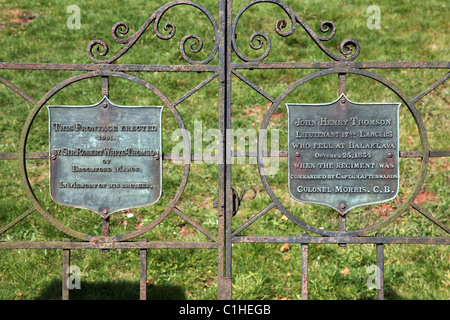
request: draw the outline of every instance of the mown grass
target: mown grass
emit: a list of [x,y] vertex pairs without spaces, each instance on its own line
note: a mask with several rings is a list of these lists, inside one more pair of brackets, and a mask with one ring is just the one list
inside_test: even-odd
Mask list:
[[[123,47],[111,38],[110,27],[120,20],[128,23],[132,35],[164,1],[110,1],[106,4],[92,1],[0,1],[0,62],[91,63],[86,54],[87,43],[98,38],[110,44],[109,58]],[[337,35],[324,45],[336,54],[343,38],[356,38],[362,47],[357,61],[448,61],[449,26],[447,1],[376,1],[381,11],[381,29],[367,29],[367,3],[363,1],[318,1],[286,2],[317,32],[322,21],[331,20],[337,25]],[[234,244],[233,249],[233,299],[301,299],[301,245],[282,246],[277,244]],[[450,299],[450,252],[448,246],[428,245],[385,245],[385,299]],[[376,299],[376,291],[367,287],[368,267],[377,263],[375,245],[311,245],[309,249],[309,299]],[[213,250],[148,250],[148,299],[217,299],[217,252]],[[72,261],[82,271],[81,290],[71,290],[72,299],[138,299],[139,254],[138,250],[84,251],[73,250]],[[0,255],[0,299],[61,299],[61,250],[1,250]],[[208,56],[212,47],[213,32],[208,19],[192,7],[178,6],[166,12],[160,26],[161,33],[166,22],[173,22],[177,28],[175,38],[165,41],[157,38],[151,26],[130,51],[117,61],[126,64],[185,64],[178,50],[180,39],[188,33],[198,34],[204,41],[204,50],[192,57],[201,60]],[[238,46],[245,55],[257,58],[262,52],[248,48],[248,38],[253,32],[263,30],[271,37],[272,51],[265,61],[330,61],[300,27],[288,38],[279,37],[273,30],[275,22],[287,15],[274,4],[252,6],[242,17],[238,25]],[[188,184],[177,207],[213,234],[217,236],[217,212],[212,206],[217,194],[218,169],[216,164],[193,162]],[[218,83],[216,78],[177,107],[191,135],[192,146],[201,142],[201,150],[191,150],[198,153],[214,147],[214,138],[206,136],[207,131],[218,128]],[[85,233],[101,235],[101,219],[95,212],[58,206],[50,200],[48,185],[48,162],[44,160],[29,160],[27,166],[34,191],[46,210],[69,227]],[[160,201],[149,208],[142,208],[114,214],[111,219],[111,235],[130,232],[148,223],[165,210],[178,189],[183,172],[183,165],[165,161],[163,174],[164,192]],[[276,173],[269,177],[270,185],[284,206],[297,217],[314,226],[337,231],[339,222],[337,213],[326,207],[299,203],[290,198],[287,188],[287,162],[281,157]],[[416,104],[424,121],[432,150],[448,150],[448,109],[450,88],[447,82]],[[21,129],[33,106],[4,86],[0,86],[0,152],[18,152]],[[430,159],[428,174],[416,203],[449,226],[448,160],[444,158]],[[257,131],[270,105],[266,99],[234,77],[232,81],[232,128]],[[20,181],[17,160],[0,161],[0,227],[4,226],[31,207]],[[396,200],[380,205],[357,208],[348,214],[347,229],[353,230],[375,223],[392,212],[413,188],[419,168],[418,159],[401,159],[401,189]],[[272,201],[263,188],[254,159],[246,159],[244,164],[237,162],[232,168],[232,186],[239,191],[245,186],[254,186],[259,195],[253,200],[244,200],[232,223],[234,230]],[[1,70],[0,75],[38,100],[55,85],[79,72]],[[173,102],[208,77],[206,73],[151,73],[135,73],[155,85]],[[411,98],[445,74],[445,70],[371,70],[391,81]],[[35,213],[1,236],[1,241],[42,240],[60,240],[67,237]],[[274,97],[279,96],[288,86],[312,70],[240,70],[244,75]],[[446,233],[415,211],[410,210],[380,232],[390,236],[446,236]],[[287,97],[293,102],[317,103],[335,100],[338,88],[337,76],[325,76],[311,81],[295,90]],[[148,240],[203,241],[208,239],[172,213],[154,230],[144,235]],[[100,81],[94,79],[73,84],[54,96],[48,104],[90,105],[100,100]],[[110,79],[110,98],[114,103],[125,105],[161,104],[159,98],[135,84],[118,79]],[[363,77],[348,75],[347,94],[352,101],[398,101],[398,97],[381,85]],[[272,210],[241,233],[245,235],[301,235],[303,230],[284,218],[278,210]],[[27,143],[27,151],[48,151],[48,116],[44,107],[34,121]],[[400,112],[400,150],[420,150],[418,131],[409,111],[403,105]],[[163,111],[163,152],[170,153],[180,141],[173,132],[179,127],[169,109]],[[286,109],[280,104],[269,126],[279,130],[280,150],[286,150]],[[81,10],[81,29],[69,30],[66,26],[67,6],[77,4]],[[216,18],[218,14],[217,1],[198,1]],[[247,1],[234,1],[233,10],[235,15]],[[193,134],[201,121],[201,136]],[[210,64],[217,64],[217,56]]]

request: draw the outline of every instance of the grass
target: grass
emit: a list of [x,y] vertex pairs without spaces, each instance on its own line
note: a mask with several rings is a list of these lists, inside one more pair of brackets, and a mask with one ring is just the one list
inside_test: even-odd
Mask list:
[[[74,1],[0,1],[0,62],[91,63],[85,52],[90,40],[101,39],[110,45],[109,58],[123,47],[111,38],[110,29],[118,20],[128,23],[132,35],[165,1],[111,1],[106,4],[83,0],[75,1],[81,10],[81,28],[71,30],[66,27],[67,9]],[[367,1],[301,1],[286,1],[313,30],[318,30],[322,21],[331,20],[338,26],[335,37],[324,44],[336,55],[342,39],[356,38],[362,46],[358,61],[448,61],[449,26],[447,1],[376,1],[381,11],[381,29],[367,29]],[[287,249],[280,244],[234,244],[233,249],[233,299],[268,300],[301,299],[301,245],[291,244]],[[448,246],[428,245],[385,245],[385,299],[449,300],[450,296],[450,251]],[[377,263],[375,245],[311,245],[309,249],[309,298],[313,300],[332,299],[376,299],[376,291],[367,287],[368,267]],[[193,250],[148,250],[148,299],[193,299],[208,300],[217,298],[217,251]],[[81,268],[81,290],[71,290],[72,299],[139,299],[139,250],[83,251],[74,249],[71,262]],[[0,255],[0,299],[60,299],[62,251],[53,250],[1,250]],[[189,33],[199,34],[204,41],[204,49],[192,58],[203,60],[211,53],[213,32],[209,20],[190,6],[178,6],[165,13],[160,25],[161,34],[165,23],[172,22],[178,27],[174,38],[166,41],[157,38],[151,26],[127,54],[119,59],[118,64],[185,64],[177,48],[182,37]],[[277,5],[259,5],[251,6],[238,23],[237,41],[242,54],[257,58],[264,49],[256,51],[249,48],[248,39],[253,32],[264,30],[271,38],[272,49],[265,61],[330,61],[299,26],[292,36],[284,38],[274,34],[274,22],[287,16]],[[193,162],[187,186],[177,207],[213,234],[217,236],[217,212],[212,206],[217,194],[218,169],[216,164]],[[201,142],[202,152],[214,147],[214,130],[218,128],[218,78],[214,80],[177,107],[191,135],[191,145]],[[101,234],[101,217],[90,211],[58,206],[50,200],[48,185],[48,162],[44,160],[29,160],[27,166],[34,192],[45,208],[66,225],[84,233]],[[184,166],[165,160],[163,173],[164,191],[161,200],[150,208],[141,208],[114,214],[111,219],[112,235],[126,233],[148,223],[165,210],[178,189]],[[450,87],[446,82],[416,104],[424,121],[432,150],[448,150],[448,111]],[[326,207],[299,203],[290,198],[287,188],[287,162],[281,158],[276,172],[268,181],[284,206],[297,217],[312,225],[336,231],[339,223],[337,213]],[[21,129],[33,106],[4,86],[0,86],[0,152],[18,152]],[[449,226],[448,159],[432,158],[423,188],[415,202]],[[0,229],[31,207],[20,181],[17,160],[0,161]],[[266,99],[233,76],[232,83],[232,128],[257,130],[270,104]],[[254,186],[259,195],[253,200],[245,199],[232,222],[233,231],[271,202],[263,186],[255,163],[248,159],[232,166],[232,186],[239,192],[245,186]],[[392,211],[414,186],[419,166],[417,159],[403,159],[401,163],[401,189],[396,200],[384,204],[358,208],[348,213],[347,228],[353,230],[377,222]],[[0,70],[0,75],[38,100],[52,87],[79,72],[25,71]],[[164,73],[135,73],[162,90],[173,102],[208,77],[209,73]],[[0,241],[61,240],[67,236],[47,223],[35,212],[19,224],[0,236]],[[445,74],[444,70],[378,70],[373,71],[393,82],[408,96],[413,97]],[[241,73],[274,97],[278,97],[288,86],[312,70],[240,70]],[[414,211],[410,210],[381,231],[388,236],[448,236],[445,232]],[[205,241],[206,237],[172,213],[156,228],[144,236],[151,241]],[[337,77],[333,75],[315,79],[293,91],[288,98],[294,102],[317,103],[335,100],[338,88]],[[354,101],[399,101],[395,95],[377,82],[350,74],[347,80],[347,96]],[[100,100],[100,82],[95,79],[73,84],[54,96],[48,104],[90,105]],[[137,85],[118,79],[110,79],[110,98],[114,103],[124,105],[161,104],[160,99]],[[243,231],[243,235],[300,235],[305,231],[295,226],[274,209]],[[400,112],[400,150],[420,150],[418,132],[411,115],[403,105]],[[28,151],[45,152],[48,148],[47,114],[44,107],[34,121],[27,144]],[[163,111],[163,152],[170,153],[180,141],[173,132],[179,127],[169,109]],[[279,129],[280,149],[286,150],[287,111],[280,105],[270,123],[270,128]],[[218,17],[217,1],[197,1],[208,9],[213,17]],[[203,138],[197,141],[194,131],[201,120]],[[247,2],[240,0],[233,3],[233,15]],[[218,64],[217,55],[209,64]]]

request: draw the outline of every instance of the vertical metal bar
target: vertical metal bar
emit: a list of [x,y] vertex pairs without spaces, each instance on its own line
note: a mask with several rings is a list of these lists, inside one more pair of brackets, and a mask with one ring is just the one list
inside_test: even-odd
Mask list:
[[231,290],[232,285],[231,276],[232,257],[231,246],[231,219],[232,215],[231,196],[231,183],[230,179],[231,171],[231,155],[228,149],[229,138],[228,135],[231,122],[230,110],[231,88],[231,37],[229,33],[231,29],[232,4],[232,0],[219,0],[219,23],[218,34],[219,60],[219,128],[220,135],[219,148],[221,154],[218,167],[219,173],[218,204],[218,229],[219,233],[218,242],[218,299],[223,300],[231,300],[232,295]]
[[233,194],[231,186],[231,143],[230,139],[231,119],[231,77],[232,71],[231,66],[232,48],[231,39],[232,35],[230,34],[232,22],[232,0],[226,0],[227,7],[225,28],[226,28],[225,36],[226,60],[226,70],[225,74],[226,78],[226,92],[225,115],[226,136],[225,153],[226,160],[225,165],[226,175],[225,186],[226,204],[225,208],[226,218],[226,227],[225,231],[226,239],[226,268],[225,272],[227,280],[227,298],[229,301],[232,297],[232,241],[231,232],[232,230],[231,221],[233,214]]
[[344,73],[339,73],[338,78],[339,76],[339,97],[342,94],[346,92],[346,74]]
[[[102,77],[101,84],[102,97],[109,97],[109,77]],[[110,226],[110,220],[108,216],[107,218],[103,219],[102,220],[102,235],[105,236],[109,236]],[[107,252],[110,250],[102,250],[102,252]]]
[[[339,214],[339,231],[341,232],[345,232],[346,230],[346,217]],[[338,245],[341,247],[345,247],[348,245],[345,243],[339,243]]]
[[219,130],[221,134],[219,142],[219,147],[220,157],[218,167],[218,218],[218,299],[222,300],[226,299],[224,284],[225,270],[225,193],[225,171],[223,167],[223,164],[225,160],[225,144],[223,131],[224,125],[224,108],[225,90],[224,85],[225,81],[224,62],[225,56],[224,41],[225,15],[226,8],[224,0],[219,0],[219,21],[218,38],[217,38],[219,50],[219,89],[218,87],[219,103],[218,107],[219,111]]
[[[147,298],[147,249],[140,249],[140,300],[146,300]],[[141,239],[140,241],[146,242],[148,240],[146,239]]]
[[[380,300],[384,300],[384,245],[382,242],[381,244],[377,244],[377,282],[376,280],[377,286],[377,299]],[[383,234],[377,234],[377,236],[383,236]]]
[[109,77],[102,77],[102,97],[109,97]]
[[107,218],[103,219],[102,220],[102,235],[106,237],[109,236],[110,226],[110,221],[108,216]]
[[[346,74],[344,73],[339,73],[338,77],[339,81],[339,97],[341,94],[345,94],[346,90]],[[344,232],[346,231],[346,217],[339,214],[339,231]],[[342,247],[346,247],[346,244],[342,243],[338,245]]]
[[[309,245],[307,244],[303,244],[301,245],[302,259],[302,300],[308,300],[308,251]],[[309,236],[308,234],[304,234],[303,236]]]
[[346,231],[346,217],[339,214],[339,231],[344,232]]
[[[69,300],[69,290],[68,286],[69,278],[70,255],[70,249],[63,249],[63,253],[62,274],[62,300]],[[69,241],[68,239],[64,239],[64,241]]]

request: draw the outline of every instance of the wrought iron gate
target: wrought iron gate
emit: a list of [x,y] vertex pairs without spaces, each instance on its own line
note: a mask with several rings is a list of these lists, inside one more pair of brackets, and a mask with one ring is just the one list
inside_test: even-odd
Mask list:
[[[449,234],[450,228],[413,202],[422,188],[427,172],[430,157],[446,157],[450,155],[449,150],[430,150],[425,126],[415,104],[449,78],[450,62],[356,62],[361,47],[356,39],[344,39],[340,45],[340,55],[334,53],[323,44],[336,35],[336,25],[330,21],[324,21],[320,26],[321,35],[316,32],[287,4],[278,0],[253,0],[244,5],[233,18],[232,0],[219,0],[217,20],[202,4],[187,0],[176,0],[164,5],[154,12],[136,33],[126,38],[129,29],[127,24],[120,22],[112,27],[112,39],[124,47],[106,59],[109,48],[106,42],[97,39],[88,44],[87,53],[93,64],[61,64],[0,62],[0,70],[27,70],[78,71],[83,72],[61,82],[50,90],[38,101],[1,76],[1,82],[34,106],[23,127],[18,153],[1,153],[0,158],[4,160],[18,159],[22,183],[33,206],[16,219],[1,227],[0,235],[37,211],[50,224],[72,238],[72,241],[24,241],[0,242],[0,249],[58,249],[63,251],[63,270],[70,266],[70,251],[76,249],[140,249],[140,298],[146,300],[147,260],[147,250],[156,248],[203,249],[217,250],[218,264],[218,299],[232,299],[232,245],[243,243],[300,243],[302,250],[302,298],[308,299],[308,249],[311,244],[375,244],[381,284],[378,290],[378,298],[383,299],[384,248],[386,244],[450,244],[450,237],[407,237],[385,236],[379,232],[392,223],[411,207]],[[101,81],[101,95],[109,97],[109,80],[113,78],[123,79],[138,84],[158,96],[162,104],[170,110],[183,134],[184,154],[163,153],[161,161],[183,161],[184,172],[178,191],[164,212],[149,224],[129,233],[113,236],[109,234],[109,215],[102,218],[102,236],[86,234],[66,226],[52,216],[36,197],[27,172],[27,159],[49,159],[49,152],[27,152],[27,142],[31,127],[36,116],[52,97],[73,83],[93,78]],[[339,230],[329,230],[309,224],[290,212],[277,197],[266,177],[264,162],[265,157],[288,158],[289,150],[267,150],[264,144],[266,134],[272,117],[291,92],[310,81],[328,75],[335,75],[339,86],[339,94],[345,94],[347,75],[355,75],[374,80],[389,89],[406,107],[414,119],[421,142],[421,150],[409,151],[399,150],[399,157],[422,159],[416,182],[409,194],[393,213],[377,222],[361,229],[347,230],[345,215],[339,215]],[[164,25],[165,35],[160,30],[160,20],[167,11],[176,6],[190,6],[208,18],[214,33],[213,48],[206,60],[197,61],[190,58],[184,47],[188,45],[191,53],[202,51],[203,41],[197,34],[186,34],[180,42],[180,54],[188,64],[182,65],[130,65],[113,63],[130,50],[153,23],[154,33],[160,39],[167,40],[172,38],[176,29],[174,23]],[[265,48],[264,53],[256,58],[249,58],[240,49],[237,43],[237,30],[241,17],[249,8],[262,3],[268,3],[283,9],[289,20],[277,20],[274,31],[281,37],[289,37],[298,29],[303,29],[313,42],[332,61],[320,62],[264,62],[271,50],[271,38],[264,32],[254,32],[249,39],[249,46],[256,51]],[[184,122],[176,107],[216,78],[218,82],[218,127],[220,136],[218,157],[192,153],[189,137]],[[191,161],[196,159],[215,160],[218,166],[218,197],[215,203],[218,220],[218,237],[177,207],[179,201],[188,183]],[[232,109],[232,78],[240,80],[266,99],[270,105],[260,126],[257,153],[252,151],[241,153],[235,151],[230,137]],[[271,200],[270,204],[256,213],[243,224],[233,230],[231,222],[248,187],[242,190],[240,195],[233,189],[231,177],[233,158],[242,157],[256,157],[259,172],[264,188]],[[133,74],[135,72],[157,72],[210,73],[209,77],[175,101],[171,101],[164,93],[164,88],[157,88],[151,83]],[[415,96],[410,97],[392,82],[370,70],[385,69],[426,69],[446,69],[445,75]],[[146,241],[137,239],[163,221],[170,213],[174,213],[206,236],[208,240],[203,242]],[[242,70],[270,70],[313,70],[309,74],[294,81],[283,93],[275,98],[243,75]],[[241,235],[244,230],[266,214],[277,210],[298,227],[298,234],[287,236]],[[63,299],[69,299],[69,290],[66,285],[68,274],[63,271]],[[211,62],[218,57],[217,65]],[[237,57],[238,62],[233,62],[233,57]]]

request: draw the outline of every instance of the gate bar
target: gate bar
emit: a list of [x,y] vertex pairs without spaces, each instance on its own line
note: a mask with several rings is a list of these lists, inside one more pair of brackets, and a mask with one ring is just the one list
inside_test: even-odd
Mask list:
[[[338,94],[340,97],[342,94],[346,94],[346,86],[347,74],[345,73],[339,73],[338,76],[339,87]],[[342,215],[339,215],[339,231],[345,232],[346,230],[346,217]],[[347,245],[343,243],[340,243],[339,246],[344,247]]]
[[0,241],[0,250],[4,249],[8,250],[13,249],[90,249],[112,249],[110,250],[118,249],[217,249],[218,245],[214,242],[201,242],[179,241],[151,241],[143,243],[138,241],[125,241],[121,242],[113,241],[108,242],[86,241],[75,241],[71,242],[61,241]]
[[[71,252],[70,249],[63,249],[63,253],[62,274],[62,300],[69,300],[69,290],[68,286],[69,278],[70,256]],[[70,242],[70,240],[68,239],[64,239],[64,242]]]
[[[376,279],[377,295],[377,299],[380,300],[384,300],[384,244],[382,243],[377,243],[376,247],[377,255],[377,264]],[[385,235],[378,233],[377,236],[382,238]]]
[[[136,64],[86,64],[28,63],[0,62],[0,70],[47,70],[70,71],[91,71],[104,70],[126,72],[217,72],[217,65],[158,65]],[[347,67],[359,69],[450,69],[450,62],[442,61],[416,62],[370,62],[348,61],[344,62],[334,61],[328,61],[324,62],[251,62],[231,63],[232,69],[326,69],[335,67],[339,65],[343,65]]]
[[[140,249],[140,300],[146,300],[147,298],[147,249]],[[143,242],[147,242],[147,239],[143,238],[139,241]]]
[[339,244],[343,243],[350,244],[434,244],[439,245],[443,244],[450,245],[450,237],[400,237],[392,236],[394,237],[386,236],[381,237],[379,236],[339,236],[335,237],[331,236],[313,236],[309,237],[293,236],[237,236],[233,238],[233,243],[294,243],[317,244]]
[[222,138],[219,142],[220,153],[220,157],[218,165],[218,175],[219,179],[218,192],[218,300],[232,300],[232,259],[231,246],[232,248],[231,233],[232,201],[231,182],[231,163],[230,159],[231,155],[229,145],[229,128],[231,128],[231,44],[230,27],[232,23],[232,1],[224,0],[219,0],[219,22],[218,26],[219,40],[218,52],[219,60],[218,68],[219,78],[219,122],[218,127]]
[[[304,243],[301,245],[302,259],[302,300],[308,300],[308,247],[308,243]],[[304,237],[309,237],[309,235],[307,234],[303,234]]]
[[[199,154],[191,153],[191,161],[217,161],[217,156],[209,154]],[[48,159],[48,152],[26,152],[26,159],[33,160],[43,160]],[[256,151],[250,150],[251,151],[229,150],[232,157],[257,157]],[[399,157],[406,158],[422,158],[422,151],[414,150],[416,151],[399,151]],[[185,159],[184,154],[166,153],[162,153],[163,160],[182,161]],[[272,151],[263,151],[263,157],[287,157],[288,152],[284,150],[276,151],[270,150]],[[450,150],[429,150],[428,155],[430,157],[450,157]],[[8,152],[4,153],[0,153],[0,160],[17,160],[18,156],[17,152]]]

